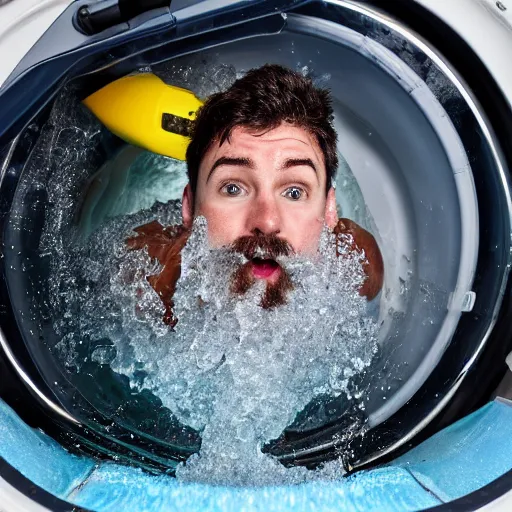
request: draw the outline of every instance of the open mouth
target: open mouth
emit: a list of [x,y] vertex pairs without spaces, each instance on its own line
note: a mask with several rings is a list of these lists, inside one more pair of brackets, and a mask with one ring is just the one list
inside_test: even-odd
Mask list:
[[255,278],[260,279],[264,279],[277,278],[281,270],[280,266],[275,260],[271,259],[266,259],[255,257],[250,260],[253,274]]

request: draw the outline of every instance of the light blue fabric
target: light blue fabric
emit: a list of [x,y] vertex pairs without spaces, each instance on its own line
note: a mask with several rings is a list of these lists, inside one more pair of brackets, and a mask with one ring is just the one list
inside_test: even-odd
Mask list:
[[392,463],[393,468],[399,466],[407,469],[426,487],[444,501],[454,500],[484,486],[512,469],[512,405],[495,400],[479,410],[440,432]]
[[34,483],[58,497],[97,512],[157,512],[164,511],[231,512],[346,511],[358,511],[401,512],[424,509],[457,498],[480,488],[512,468],[512,407],[507,403],[492,402],[475,413],[444,430],[389,465],[333,482],[318,482],[294,486],[259,488],[238,488],[216,487],[197,484],[181,484],[171,477],[149,475],[137,469],[113,463],[96,463],[91,459],[71,455],[46,435],[25,425],[17,415],[0,400],[0,455]]
[[90,474],[95,465],[94,460],[73,456],[52,439],[39,431],[31,428],[24,423],[8,405],[0,399],[0,456],[35,484],[54,495],[63,499]]
[[382,468],[358,474],[350,478],[335,482],[314,483],[291,486],[260,488],[237,488],[217,487],[195,484],[181,484],[169,477],[154,477],[136,469],[105,464],[94,473],[84,486],[71,499],[76,504],[100,512],[197,512],[284,512],[293,511],[343,512],[362,511],[369,512],[414,511],[441,504],[438,500],[416,482],[409,472],[401,468]]

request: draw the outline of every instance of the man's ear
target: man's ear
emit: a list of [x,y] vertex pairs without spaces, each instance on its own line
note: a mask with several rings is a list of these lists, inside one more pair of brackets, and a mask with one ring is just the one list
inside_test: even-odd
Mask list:
[[337,210],[335,188],[331,187],[328,192],[327,197],[325,209],[325,223],[330,229],[334,229],[338,222],[338,214]]
[[186,229],[191,229],[193,222],[194,200],[190,184],[187,184],[184,189],[182,199],[182,212],[183,224]]

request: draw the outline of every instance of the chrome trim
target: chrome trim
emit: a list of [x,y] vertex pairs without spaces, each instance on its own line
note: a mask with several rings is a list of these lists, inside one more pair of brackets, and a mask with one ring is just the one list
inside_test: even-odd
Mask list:
[[[12,352],[2,329],[0,327],[0,346],[10,363],[28,388],[39,400],[44,405],[60,416],[76,425],[82,425],[79,421],[73,417],[62,408],[51,400],[43,393],[37,387],[24,370]],[[16,146],[19,140],[19,135],[11,143],[8,152],[0,170],[0,188],[2,184]]]
[[19,140],[20,136],[19,134],[18,136],[14,138],[10,145],[9,149],[0,169],[0,187],[2,184],[9,165],[16,146]]
[[0,327],[0,345],[12,366],[27,386],[36,396],[40,401],[54,412],[71,422],[77,425],[81,425],[79,421],[74,418],[58,405],[53,402],[44,395],[31,380],[12,353],[3,332]]

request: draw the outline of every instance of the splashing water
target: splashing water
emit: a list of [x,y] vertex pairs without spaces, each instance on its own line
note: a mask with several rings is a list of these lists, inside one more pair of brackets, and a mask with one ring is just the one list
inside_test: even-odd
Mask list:
[[[197,411],[194,392],[181,395],[177,401],[185,400],[187,411],[182,421],[194,421],[197,427],[203,426],[201,451],[178,470],[178,479],[228,484],[273,484],[277,480],[292,483],[314,478],[305,468],[286,469],[260,452],[264,443],[276,437],[315,396],[328,393],[334,395],[346,392],[350,376],[360,371],[370,363],[375,349],[376,326],[365,314],[366,302],[356,291],[364,278],[359,254],[347,254],[345,258],[335,258],[335,242],[327,230],[322,235],[320,260],[315,262],[299,257],[285,258],[283,262],[295,286],[287,304],[268,312],[258,306],[263,287],[255,287],[250,295],[241,299],[230,297],[226,278],[234,266],[227,253],[208,250],[205,239],[206,227],[203,219],[196,222],[196,233],[184,252],[185,273],[176,294],[178,323],[177,334],[189,346],[177,363],[178,371],[184,358],[191,369],[190,382],[198,376],[208,382],[207,406],[190,416],[190,411]],[[189,300],[199,296],[205,305],[201,320],[192,313],[198,308]],[[198,330],[198,324],[207,328]]]
[[[71,264],[82,285],[74,290],[74,303],[81,303],[79,332],[95,339],[109,339],[113,346],[97,345],[92,358],[129,377],[135,387],[152,390],[181,422],[201,432],[201,450],[176,471],[180,480],[236,485],[256,485],[299,482],[327,476],[327,469],[320,473],[301,468],[286,468],[261,450],[266,443],[276,438],[314,398],[320,395],[337,396],[348,391],[351,378],[369,365],[376,350],[377,325],[366,313],[367,301],[356,292],[363,281],[362,254],[348,253],[337,259],[333,236],[326,229],[322,235],[318,261],[296,256],[283,258],[280,262],[295,283],[287,304],[271,310],[263,310],[259,305],[264,284],[258,281],[242,298],[233,296],[229,291],[230,277],[243,260],[243,256],[208,246],[205,218],[196,219],[192,234],[182,254],[182,274],[174,297],[177,325],[174,332],[162,322],[164,306],[145,278],[161,270],[144,251],[127,252],[123,242],[135,226],[156,218],[168,225],[179,216],[169,206],[160,205],[157,209],[114,220],[92,236],[73,258]],[[80,365],[70,348],[70,338],[63,338],[59,348],[68,365]],[[61,323],[72,316],[64,313]],[[90,281],[84,288],[82,278]]]

